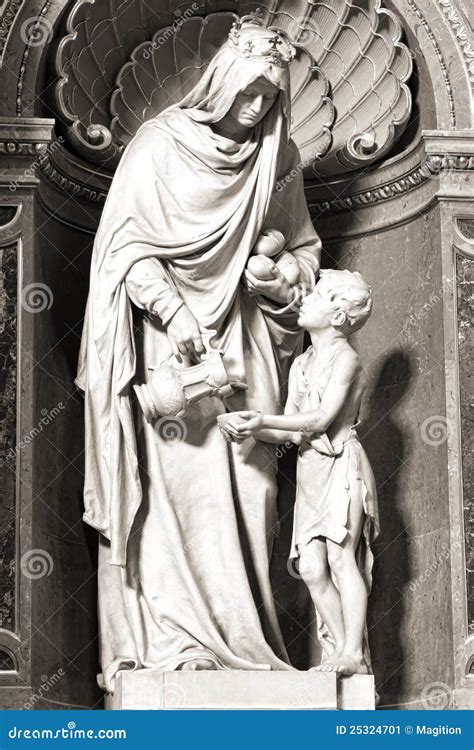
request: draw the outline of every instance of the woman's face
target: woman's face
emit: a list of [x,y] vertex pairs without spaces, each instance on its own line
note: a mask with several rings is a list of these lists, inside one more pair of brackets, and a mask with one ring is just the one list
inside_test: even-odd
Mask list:
[[256,80],[239,93],[228,113],[228,119],[232,119],[236,124],[243,128],[252,128],[265,117],[275,101],[279,93],[279,89],[273,84],[265,78],[261,77]]

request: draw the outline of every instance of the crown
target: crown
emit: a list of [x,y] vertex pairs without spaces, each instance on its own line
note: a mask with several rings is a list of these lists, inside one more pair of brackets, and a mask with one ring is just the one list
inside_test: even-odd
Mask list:
[[255,11],[242,17],[232,25],[228,38],[228,45],[236,55],[245,59],[262,62],[266,61],[275,66],[284,68],[288,66],[296,55],[296,50],[286,37],[284,32],[274,27],[266,28],[260,8]]

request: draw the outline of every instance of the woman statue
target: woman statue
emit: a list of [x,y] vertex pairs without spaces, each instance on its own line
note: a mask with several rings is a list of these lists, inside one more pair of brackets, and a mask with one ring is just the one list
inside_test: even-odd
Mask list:
[[[90,287],[77,383],[85,393],[86,464],[84,520],[100,532],[99,575],[99,607],[102,673],[98,683],[111,692],[117,670],[152,668],[158,670],[196,669],[291,670],[278,625],[269,579],[269,559],[277,523],[274,453],[262,443],[227,444],[215,418],[227,411],[258,408],[267,413],[280,413],[289,366],[303,344],[296,322],[295,290],[277,266],[271,278],[262,279],[245,269],[257,239],[268,229],[283,234],[286,251],[298,262],[300,283],[313,287],[319,266],[320,241],[313,228],[305,202],[298,149],[289,137],[290,113],[289,65],[295,50],[278,32],[264,28],[260,20],[248,16],[235,26],[191,93],[143,125],[127,147],[112,183],[94,245]],[[222,355],[234,394],[225,398],[207,397],[192,405],[183,419],[181,439],[171,441],[162,420],[150,425],[133,398],[133,384],[146,382],[150,370],[173,355],[187,364],[199,361],[208,332]]]

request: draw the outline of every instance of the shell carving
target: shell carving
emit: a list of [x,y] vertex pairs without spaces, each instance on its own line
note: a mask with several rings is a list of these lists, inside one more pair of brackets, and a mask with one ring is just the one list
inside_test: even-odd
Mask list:
[[[193,86],[218,48],[225,40],[236,15],[244,15],[260,6],[267,24],[284,30],[298,49],[290,68],[293,112],[292,133],[301,153],[306,177],[342,174],[365,167],[387,154],[406,125],[411,112],[411,96],[407,83],[412,70],[412,58],[401,38],[401,27],[393,13],[381,7],[381,0],[276,0],[272,3],[242,2],[226,3],[221,0],[209,0],[203,4],[169,2],[169,10],[153,13],[153,3],[143,3],[138,0],[76,0],[67,20],[67,33],[60,43],[56,56],[56,65],[59,81],[56,87],[56,107],[61,118],[69,123],[67,136],[74,149],[88,160],[113,169],[126,145],[142,123],[183,97]],[[156,0],[154,5],[163,7],[164,3]]]

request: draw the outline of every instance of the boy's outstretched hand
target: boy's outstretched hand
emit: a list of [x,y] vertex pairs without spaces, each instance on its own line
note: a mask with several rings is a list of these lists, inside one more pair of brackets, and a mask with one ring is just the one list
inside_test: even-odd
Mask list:
[[255,411],[237,412],[232,415],[235,419],[229,419],[220,424],[220,428],[227,440],[235,441],[239,443],[252,436],[253,433],[261,429],[263,421],[262,413]]
[[245,421],[240,421],[234,425],[238,435],[244,438],[252,437],[253,433],[257,432],[263,428],[263,415],[257,411],[244,411],[236,413],[240,419]]

